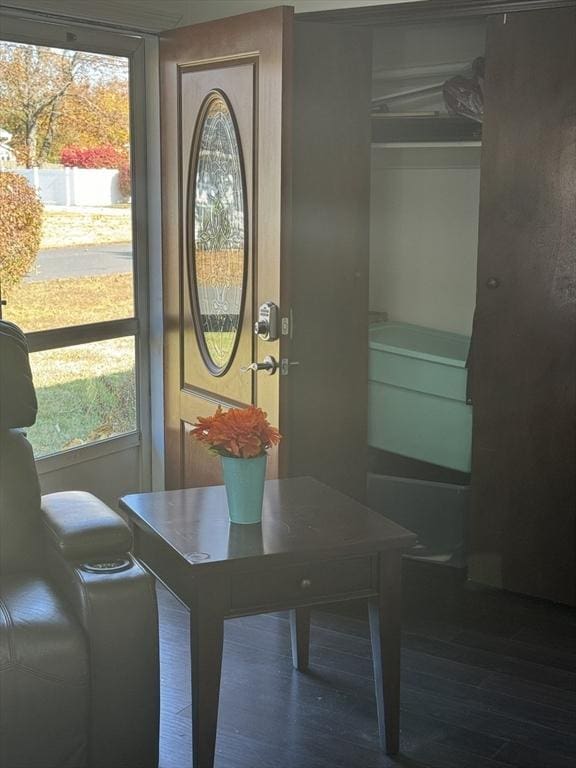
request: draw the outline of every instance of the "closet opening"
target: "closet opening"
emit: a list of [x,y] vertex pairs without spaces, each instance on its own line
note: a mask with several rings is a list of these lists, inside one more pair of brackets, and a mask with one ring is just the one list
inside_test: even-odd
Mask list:
[[373,35],[372,139],[370,241],[368,438],[369,450],[367,504],[419,534],[419,544],[410,556],[433,565],[449,566],[464,575],[466,561],[465,534],[470,494],[472,427],[472,407],[467,390],[467,363],[475,307],[483,96],[483,70],[486,20],[476,18],[430,23],[376,26]]

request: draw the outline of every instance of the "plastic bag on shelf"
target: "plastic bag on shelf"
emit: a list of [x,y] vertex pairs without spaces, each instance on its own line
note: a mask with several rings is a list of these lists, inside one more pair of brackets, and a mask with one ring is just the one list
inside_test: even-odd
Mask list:
[[472,64],[472,77],[460,75],[448,79],[443,86],[443,95],[446,108],[450,114],[469,118],[481,123],[483,119],[484,104],[483,91],[484,69],[484,57],[478,57]]

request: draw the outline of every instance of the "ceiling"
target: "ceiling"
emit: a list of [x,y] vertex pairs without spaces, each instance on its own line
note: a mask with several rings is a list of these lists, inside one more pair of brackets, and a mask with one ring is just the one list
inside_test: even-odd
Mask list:
[[0,0],[0,8],[9,7],[65,16],[72,19],[98,21],[141,30],[156,31],[177,26],[183,22],[184,13],[190,4],[188,0],[22,0]]
[[0,8],[15,8],[65,16],[72,19],[102,22],[141,31],[156,32],[174,27],[269,7],[281,4],[294,5],[296,12],[308,12],[379,5],[401,2],[411,2],[415,0],[287,0],[208,0],[0,0]]

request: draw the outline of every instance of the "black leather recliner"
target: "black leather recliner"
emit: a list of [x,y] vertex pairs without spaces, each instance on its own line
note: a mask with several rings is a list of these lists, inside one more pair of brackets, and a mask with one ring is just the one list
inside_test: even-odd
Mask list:
[[121,517],[89,493],[55,493],[41,498],[31,447],[21,429],[34,424],[37,406],[24,334],[15,326],[0,320],[0,768],[154,768],[158,764],[159,680],[157,606],[153,579],[129,553],[132,542],[131,530]]

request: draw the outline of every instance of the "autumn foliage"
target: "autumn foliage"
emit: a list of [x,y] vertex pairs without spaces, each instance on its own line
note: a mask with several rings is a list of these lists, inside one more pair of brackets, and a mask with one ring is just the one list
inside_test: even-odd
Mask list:
[[42,224],[43,207],[34,189],[22,175],[8,172],[0,172],[0,280],[4,288],[17,284],[22,277],[27,274],[34,263],[40,247]]
[[[57,162],[63,147],[93,147],[112,146],[120,153],[124,152],[130,140],[129,99],[129,66],[126,58],[4,41],[0,41],[0,126],[12,134],[11,146],[19,162],[29,168]],[[120,167],[116,166],[90,165],[77,167]]]
[[281,436],[277,429],[271,426],[267,420],[267,414],[257,407],[252,405],[244,409],[232,408],[224,412],[219,405],[213,417],[199,417],[191,433],[198,440],[214,452],[222,456],[236,458],[254,458],[265,454],[270,447],[279,443]]
[[117,169],[126,163],[126,155],[111,145],[98,146],[86,148],[75,146],[68,146],[63,148],[60,154],[60,161],[62,165],[70,167],[94,169],[102,168]]

